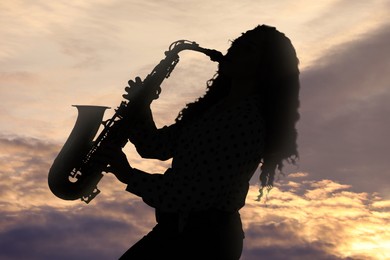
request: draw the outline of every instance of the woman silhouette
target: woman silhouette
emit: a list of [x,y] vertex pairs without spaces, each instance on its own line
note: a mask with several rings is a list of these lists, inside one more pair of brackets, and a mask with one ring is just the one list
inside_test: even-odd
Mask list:
[[[139,154],[145,158],[154,158],[162,160],[173,158],[171,167],[163,174],[150,174],[131,167],[122,151],[117,147],[105,152],[105,159],[109,161],[110,166],[109,170],[122,182],[127,184],[126,190],[141,197],[145,203],[156,209],[157,224],[152,231],[128,250],[120,259],[240,259],[244,236],[239,211],[244,205],[249,186],[249,181],[260,163],[261,171],[260,179],[262,187],[272,186],[276,168],[281,169],[283,161],[293,159],[298,156],[296,141],[297,137],[295,125],[299,117],[298,110],[299,79],[298,60],[294,49],[289,39],[273,27],[262,25],[248,31],[234,41],[219,66],[217,76],[210,80],[206,94],[193,103],[189,104],[180,112],[175,124],[156,129],[149,106],[142,110],[129,134],[129,139],[136,147]],[[131,88],[142,82],[138,79],[129,82]]]

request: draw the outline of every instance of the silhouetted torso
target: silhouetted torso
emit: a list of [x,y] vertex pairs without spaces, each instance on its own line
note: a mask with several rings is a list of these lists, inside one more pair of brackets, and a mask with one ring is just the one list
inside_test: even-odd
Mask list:
[[172,166],[164,175],[137,173],[134,182],[128,185],[127,190],[142,197],[150,206],[169,212],[183,212],[205,210],[212,208],[227,211],[238,211],[244,204],[249,185],[249,181],[260,162],[264,141],[264,123],[260,115],[257,105],[257,97],[248,97],[226,108],[221,103],[215,106],[197,120],[180,128],[176,124],[159,129],[146,124],[153,124],[150,120],[132,134],[132,141],[136,146],[141,155],[156,158],[168,158],[173,157]]
[[[173,125],[157,129],[150,117],[132,131],[130,139],[136,146],[139,153],[145,157],[152,158],[166,159],[173,156],[172,167],[163,174],[147,174],[141,171],[135,172],[133,182],[127,186],[126,190],[142,197],[145,202],[156,209],[157,226],[148,235],[129,250],[121,259],[149,259],[147,258],[136,258],[136,254],[145,256],[147,248],[153,248],[150,257],[155,253],[161,256],[165,251],[173,260],[177,251],[177,259],[189,259],[189,252],[193,252],[191,259],[207,259],[206,255],[214,254],[214,257],[241,255],[243,234],[241,222],[238,210],[244,206],[249,185],[249,181],[260,162],[264,141],[264,124],[257,106],[259,100],[255,97],[247,97],[234,104],[228,105],[221,103],[214,106],[200,118],[184,126]],[[230,259],[228,258],[209,258],[213,259]]]

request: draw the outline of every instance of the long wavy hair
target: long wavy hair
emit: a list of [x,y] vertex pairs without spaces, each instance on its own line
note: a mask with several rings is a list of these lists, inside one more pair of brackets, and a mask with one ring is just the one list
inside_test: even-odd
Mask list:
[[[260,195],[260,199],[264,187],[271,188],[273,184],[276,170],[282,171],[284,161],[295,164],[297,157],[298,159],[296,122],[299,120],[299,70],[298,66],[299,62],[294,48],[290,40],[282,33],[278,31],[273,27],[262,25],[244,33],[238,38],[233,41],[225,57],[227,57],[238,48],[247,48],[248,44],[256,46],[261,55],[258,69],[259,71],[257,80],[259,87],[259,95],[263,96],[259,101],[259,110],[265,120],[266,128],[265,146],[261,156],[261,169],[260,180],[261,184]],[[187,105],[179,114],[176,119],[177,124],[189,122],[205,113],[208,109],[228,95],[231,84],[231,80],[228,75],[217,72],[213,79],[208,81],[206,94],[199,98],[194,102]]]

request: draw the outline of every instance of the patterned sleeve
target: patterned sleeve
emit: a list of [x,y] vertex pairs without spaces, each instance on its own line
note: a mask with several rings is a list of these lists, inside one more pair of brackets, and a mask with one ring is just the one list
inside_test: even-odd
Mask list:
[[138,153],[144,158],[157,159],[162,160],[166,160],[172,158],[175,145],[175,141],[178,134],[178,128],[176,124],[169,126],[164,126],[163,128],[157,129],[157,128],[153,120],[152,113],[149,107],[133,124],[130,128],[128,134],[128,139],[134,144],[136,148]]
[[[252,166],[259,164],[258,161],[247,161],[245,167],[234,167],[230,168],[224,163],[224,171],[218,171],[218,175],[215,171],[204,172],[192,179],[177,179],[175,174],[170,169],[163,174],[150,174],[137,170],[132,174],[133,182],[127,186],[126,191],[130,192],[142,198],[145,203],[152,207],[157,208],[165,212],[182,212],[204,210],[211,208],[222,208],[226,210],[237,210],[243,206],[249,184],[245,173],[252,175],[256,168]],[[215,168],[221,168],[221,164],[216,164]]]

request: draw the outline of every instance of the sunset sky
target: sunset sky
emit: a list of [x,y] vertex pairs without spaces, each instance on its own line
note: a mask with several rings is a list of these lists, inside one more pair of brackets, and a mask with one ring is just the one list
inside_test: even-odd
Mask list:
[[[300,59],[301,81],[301,118],[298,124],[300,161],[298,167],[288,166],[264,201],[256,202],[258,172],[252,179],[246,205],[241,211],[246,236],[242,259],[390,259],[390,172],[389,168],[390,126],[390,0],[328,0],[320,1],[298,0],[212,0],[98,0],[94,1],[78,0],[1,0],[0,5],[0,139],[0,259],[116,259],[154,226],[154,212],[137,197],[125,191],[125,186],[108,174],[98,186],[102,193],[88,205],[80,201],[64,201],[54,196],[48,189],[47,176],[50,166],[72,129],[77,115],[73,104],[118,106],[128,80],[139,76],[143,79],[163,57],[171,42],[181,39],[195,41],[203,47],[216,49],[226,53],[231,41],[258,24],[268,24],[276,27],[290,38]],[[170,125],[183,106],[205,93],[206,82],[217,71],[217,65],[202,54],[188,51],[181,53],[181,61],[169,79],[164,82],[161,98],[152,105],[157,126]],[[151,172],[164,172],[170,163],[139,158],[130,144],[125,149],[132,166]],[[111,118],[112,108],[104,117]]]

